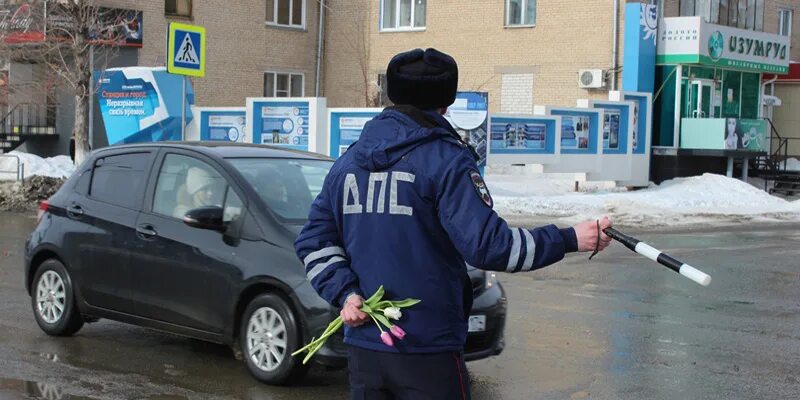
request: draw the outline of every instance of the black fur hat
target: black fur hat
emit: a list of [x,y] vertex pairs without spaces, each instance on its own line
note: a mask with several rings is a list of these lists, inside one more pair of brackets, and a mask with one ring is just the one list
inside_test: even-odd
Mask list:
[[452,57],[433,48],[427,50],[417,49],[398,54],[392,58],[387,68],[387,90],[389,99],[394,103],[400,105],[404,104],[416,106],[421,109],[431,109],[450,106],[455,100],[458,84],[458,70],[456,62]]

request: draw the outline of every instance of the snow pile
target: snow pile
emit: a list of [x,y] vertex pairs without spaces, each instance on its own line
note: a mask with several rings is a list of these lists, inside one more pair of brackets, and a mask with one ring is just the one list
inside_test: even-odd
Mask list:
[[[65,178],[70,176],[75,169],[74,164],[68,156],[63,155],[47,158],[43,158],[33,154],[15,151],[13,151],[7,154],[18,156],[21,162],[24,166],[24,174],[26,178],[36,175],[57,178]],[[16,178],[17,159],[14,157],[0,157],[0,179],[11,180]]]
[[[600,191],[593,193],[569,193],[566,189],[570,184],[554,180],[534,179],[525,176],[487,175],[487,183],[493,195],[496,210],[502,215],[510,219],[529,218],[540,220],[555,219],[555,222],[572,223],[588,219],[594,219],[601,215],[609,215],[616,224],[623,226],[666,226],[689,225],[713,222],[738,222],[754,220],[766,221],[785,220],[800,221],[800,202],[791,202],[772,196],[761,190],[741,181],[714,174],[705,174],[699,177],[677,178],[643,190],[627,192]],[[537,188],[546,188],[537,194]]]
[[791,171],[800,171],[800,161],[796,158],[790,158],[783,162],[786,170]]

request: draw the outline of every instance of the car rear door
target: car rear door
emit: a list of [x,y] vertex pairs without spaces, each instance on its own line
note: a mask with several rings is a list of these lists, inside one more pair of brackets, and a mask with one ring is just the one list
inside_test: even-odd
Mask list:
[[[235,266],[231,264],[237,241],[228,233],[190,227],[182,221],[182,216],[190,209],[206,205],[225,206],[227,222],[238,220],[244,207],[240,196],[229,184],[229,177],[215,161],[190,151],[164,150],[158,159],[153,181],[147,191],[147,203],[137,221],[139,251],[133,256],[132,279],[135,288],[135,314],[160,321],[210,332],[222,332],[224,322],[211,312],[211,302],[219,298],[218,293],[233,293],[234,281],[216,279],[221,275],[237,275]],[[213,186],[211,196],[195,196],[207,186]],[[197,182],[198,175],[202,177],[202,184]]]
[[65,242],[76,243],[77,262],[72,266],[80,285],[81,296],[91,306],[127,313],[133,312],[129,283],[130,273],[128,268],[132,252],[136,244],[136,221],[141,207],[149,173],[156,150],[143,148],[104,153],[93,161],[86,194],[78,193],[70,197],[66,208],[68,217],[82,223],[84,228],[67,234],[76,236]]

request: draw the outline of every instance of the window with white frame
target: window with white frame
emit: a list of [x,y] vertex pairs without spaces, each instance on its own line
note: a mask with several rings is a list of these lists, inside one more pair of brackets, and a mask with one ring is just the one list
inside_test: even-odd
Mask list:
[[380,23],[382,31],[403,30],[421,30],[425,28],[426,24],[426,10],[427,0],[381,0],[381,16]]
[[536,0],[506,0],[505,3],[505,26],[531,26],[535,25],[536,19]]
[[266,23],[270,25],[298,28],[305,28],[306,0],[266,0]]
[[779,9],[778,28],[778,34],[784,36],[791,36],[792,30],[793,10],[789,9]]
[[702,16],[706,22],[740,28],[759,31],[763,31],[765,0],[680,0],[679,5],[679,10],[680,16]]
[[304,97],[304,74],[300,73],[293,73],[268,71],[264,73],[264,97]]

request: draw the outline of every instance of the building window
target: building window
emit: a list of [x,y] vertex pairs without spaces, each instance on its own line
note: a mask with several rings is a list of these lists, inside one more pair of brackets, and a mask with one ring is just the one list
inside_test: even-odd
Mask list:
[[506,21],[505,26],[531,26],[535,25],[536,19],[536,0],[505,0]]
[[192,15],[192,0],[165,0],[165,15],[170,16],[177,16],[190,18]]
[[304,74],[300,73],[288,73],[268,71],[264,73],[264,97],[304,97]]
[[423,30],[426,26],[426,10],[427,0],[381,0],[381,16],[380,23],[382,31],[405,30]]
[[740,28],[759,31],[763,31],[764,13],[764,0],[680,0],[679,6],[680,16],[701,16],[706,22]]
[[305,28],[306,0],[266,0],[266,23],[270,25],[298,28]]
[[779,9],[778,28],[778,33],[779,35],[791,37],[792,31],[793,11],[789,9]]

